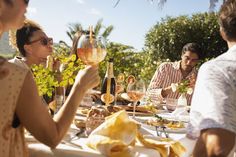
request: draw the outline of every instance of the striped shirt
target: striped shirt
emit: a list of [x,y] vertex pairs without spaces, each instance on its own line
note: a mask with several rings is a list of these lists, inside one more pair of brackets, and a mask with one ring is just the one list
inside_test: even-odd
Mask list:
[[[165,88],[171,85],[171,83],[178,83],[182,80],[188,78],[193,74],[197,75],[197,72],[195,68],[184,78],[181,71],[180,66],[181,61],[176,61],[178,62],[166,62],[162,63],[156,71],[149,85],[148,90],[148,94],[152,100],[164,101],[162,100],[164,99],[161,94],[163,88]],[[178,99],[180,95],[180,93],[176,92],[171,92],[168,96],[167,94],[167,98],[173,98]],[[188,95],[187,93],[186,97],[187,97],[188,104],[190,104],[192,95]]]

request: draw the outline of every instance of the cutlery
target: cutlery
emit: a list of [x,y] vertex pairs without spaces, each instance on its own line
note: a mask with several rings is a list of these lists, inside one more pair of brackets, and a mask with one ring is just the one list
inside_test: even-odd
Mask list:
[[63,139],[61,143],[75,148],[83,149],[83,147],[81,145],[71,142],[64,140]]

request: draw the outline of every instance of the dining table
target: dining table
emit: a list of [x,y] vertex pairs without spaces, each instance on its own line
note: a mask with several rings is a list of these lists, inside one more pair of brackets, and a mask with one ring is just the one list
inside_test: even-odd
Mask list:
[[[86,145],[88,138],[85,133],[81,128],[77,128],[73,122],[70,127],[67,133],[63,139],[57,147],[53,149],[43,144],[36,140],[33,136],[28,133],[25,136],[28,147],[29,153],[29,157],[106,157],[98,151],[91,148]],[[142,125],[140,129],[141,133],[148,136],[157,137],[159,136],[166,137],[166,133],[168,134],[168,138],[178,141],[185,147],[186,151],[181,157],[189,157],[194,147],[195,141],[191,140],[186,137],[186,130],[178,131],[171,131],[167,130],[163,131],[156,128],[152,126]],[[160,153],[156,150],[149,148],[145,147],[141,144],[137,144],[131,149],[134,157],[149,157],[153,156],[157,157],[161,157]],[[136,115],[136,119],[139,123],[151,117],[150,115],[144,116],[146,115]],[[85,116],[78,114],[75,117],[75,119],[85,120],[86,118]],[[166,112],[166,115],[171,115],[171,113]]]

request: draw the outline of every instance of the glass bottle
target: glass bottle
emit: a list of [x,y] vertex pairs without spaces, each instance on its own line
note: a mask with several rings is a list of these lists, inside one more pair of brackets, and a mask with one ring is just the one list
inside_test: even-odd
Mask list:
[[113,71],[113,58],[110,58],[108,63],[107,66],[106,74],[104,79],[103,79],[101,91],[101,96],[102,104],[105,105],[114,105],[115,99],[116,83]]

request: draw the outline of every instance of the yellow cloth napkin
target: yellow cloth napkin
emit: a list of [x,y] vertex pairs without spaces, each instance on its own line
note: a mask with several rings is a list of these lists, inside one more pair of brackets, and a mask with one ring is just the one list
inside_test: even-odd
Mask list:
[[99,151],[103,154],[110,157],[120,156],[124,157],[128,157],[132,156],[131,152],[129,150],[129,146],[131,146],[135,144],[135,139],[137,134],[138,126],[136,122],[130,119],[129,118],[128,114],[123,110],[122,110],[106,118],[104,123],[103,123],[90,134],[88,138],[88,143],[86,144],[90,147]]
[[103,123],[97,128],[89,135],[87,145],[91,148],[97,150],[106,156],[111,157],[129,157],[133,156],[129,148],[130,146],[134,146],[137,138],[143,146],[157,150],[161,155],[163,157],[167,157],[168,153],[165,146],[170,144],[170,155],[174,155],[171,157],[179,157],[185,150],[183,146],[178,142],[168,139],[164,141],[158,141],[151,139],[147,139],[138,131],[139,125],[136,121],[130,119],[126,111],[122,109],[122,111],[117,112],[110,116],[106,118],[104,123]]
[[[141,143],[146,147],[151,148],[158,150],[162,157],[179,157],[186,151],[184,147],[182,146],[180,142],[176,141],[171,140],[173,139],[163,138],[159,140],[156,140],[148,138],[145,138],[142,134],[138,132],[137,137],[137,138],[140,142]],[[168,151],[167,147],[169,147],[169,153],[168,155]]]

